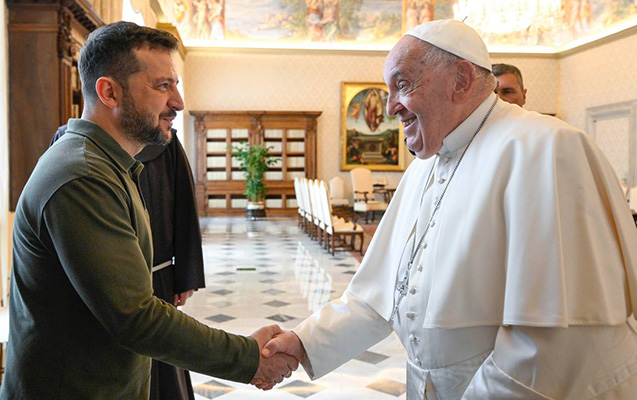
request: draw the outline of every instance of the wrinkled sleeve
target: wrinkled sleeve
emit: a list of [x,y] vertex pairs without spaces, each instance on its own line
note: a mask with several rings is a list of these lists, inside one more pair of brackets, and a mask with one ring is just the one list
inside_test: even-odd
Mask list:
[[390,324],[363,301],[346,290],[341,298],[331,301],[298,325],[293,330],[300,339],[307,353],[307,359],[302,365],[312,380],[322,377],[385,338],[393,331]]
[[109,182],[92,176],[70,181],[57,191],[48,202],[43,213],[43,226],[67,276],[81,300],[95,317],[121,346],[135,352],[187,369],[236,381],[249,382],[255,374],[260,359],[256,341],[250,338],[230,334],[204,325],[153,296],[150,273],[131,221],[134,214],[129,208],[129,200],[122,190]]

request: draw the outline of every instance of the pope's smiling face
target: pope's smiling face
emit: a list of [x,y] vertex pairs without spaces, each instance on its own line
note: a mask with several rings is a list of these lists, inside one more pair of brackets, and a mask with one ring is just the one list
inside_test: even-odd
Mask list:
[[389,95],[387,103],[387,113],[391,116],[397,116],[402,123],[407,146],[421,159],[429,158],[440,150],[444,137],[453,129],[449,129],[451,117],[449,113],[453,106],[451,102],[451,96],[453,81],[453,68],[433,68],[425,63],[424,58],[427,52],[431,47],[424,42],[411,36],[404,36],[394,47],[387,57],[384,67],[384,79],[389,89]]

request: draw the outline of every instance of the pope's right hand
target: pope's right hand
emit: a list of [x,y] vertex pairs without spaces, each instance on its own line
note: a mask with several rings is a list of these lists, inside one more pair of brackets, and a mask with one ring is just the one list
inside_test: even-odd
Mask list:
[[262,351],[271,338],[284,332],[281,328],[276,325],[271,325],[260,329],[254,332],[251,336],[257,340],[260,353],[260,357],[259,366],[257,372],[250,383],[263,390],[269,390],[286,378],[290,377],[293,371],[297,369],[298,363],[296,358],[284,353],[276,354],[271,354],[267,357],[264,356]]
[[302,362],[307,356],[307,355],[302,343],[296,334],[292,331],[286,331],[276,335],[266,344],[262,350],[262,355],[266,358],[271,357],[278,353],[283,353],[293,357],[299,362]]

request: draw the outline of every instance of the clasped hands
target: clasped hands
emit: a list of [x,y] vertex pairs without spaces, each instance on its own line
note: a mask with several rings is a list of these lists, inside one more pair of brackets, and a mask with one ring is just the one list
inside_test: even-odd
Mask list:
[[306,358],[306,353],[300,340],[294,332],[290,331],[284,331],[277,325],[271,325],[259,329],[250,336],[257,340],[260,352],[260,357],[258,370],[250,383],[260,389],[265,390],[270,390],[277,384],[283,381],[284,378],[289,378],[294,370],[298,369],[298,364]]

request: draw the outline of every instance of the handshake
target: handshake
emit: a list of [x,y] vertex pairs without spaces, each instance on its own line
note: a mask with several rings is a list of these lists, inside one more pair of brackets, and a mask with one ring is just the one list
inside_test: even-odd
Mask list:
[[270,390],[277,384],[283,381],[284,378],[289,378],[294,370],[298,369],[298,364],[304,360],[307,356],[304,348],[300,340],[294,332],[290,331],[284,331],[277,325],[272,325],[261,328],[250,335],[257,341],[260,352],[259,366],[255,375],[250,383],[260,389],[265,390]]

